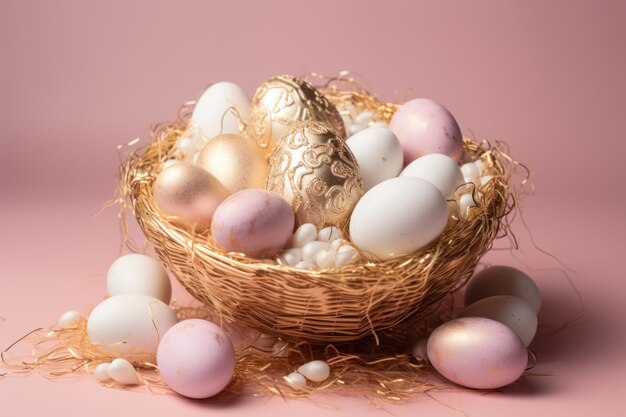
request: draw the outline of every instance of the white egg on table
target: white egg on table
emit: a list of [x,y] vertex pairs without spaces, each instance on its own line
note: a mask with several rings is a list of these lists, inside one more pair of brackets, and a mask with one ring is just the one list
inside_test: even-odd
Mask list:
[[464,183],[464,178],[461,170],[454,159],[442,154],[427,154],[413,161],[401,172],[400,176],[408,176],[423,179],[433,184],[441,191],[444,196],[449,197],[454,194],[456,188]]
[[161,337],[171,327],[178,321],[175,313],[168,305],[157,299],[143,294],[120,294],[104,300],[94,308],[88,319],[87,330],[90,341],[105,354],[116,357],[123,357],[132,361],[153,360]]
[[466,307],[459,313],[459,317],[481,317],[491,319],[499,322],[505,325],[515,332],[526,347],[532,342],[537,330],[537,315],[534,309],[523,299],[518,297],[506,295],[497,295],[481,299]]
[[402,171],[404,160],[401,144],[395,135],[388,128],[380,126],[373,126],[360,131],[348,138],[346,142],[356,159],[363,179],[365,191],[386,180],[397,176]]
[[167,304],[170,302],[172,289],[170,279],[165,268],[155,259],[146,255],[133,253],[122,256],[115,260],[110,267],[107,274],[107,289],[109,296],[124,294],[144,294],[158,299]]
[[197,102],[191,117],[192,124],[200,127],[204,136],[209,140],[221,133],[240,133],[239,126],[241,121],[245,123],[250,123],[250,101],[245,93],[240,87],[233,83],[224,81],[213,84],[201,95]]
[[372,188],[359,200],[351,216],[350,223],[350,235],[352,242],[362,251],[368,251],[382,259],[389,259],[413,253],[435,240],[444,230],[448,221],[448,206],[442,193],[428,181],[408,176],[403,176],[385,181]]
[[541,306],[541,296],[539,288],[531,278],[523,272],[510,266],[499,265],[487,268],[475,274],[469,282],[466,289],[465,296],[465,305],[467,306],[481,299],[496,295],[509,295],[519,297],[527,301],[530,306],[538,313]]
[[97,365],[94,371],[94,377],[97,381],[101,382],[105,382],[111,380],[111,376],[109,372],[110,364],[111,363],[102,363]]
[[82,319],[82,315],[76,311],[72,310],[64,313],[58,318],[57,323],[58,326],[64,329],[76,328]]
[[109,375],[114,381],[119,383],[123,385],[132,385],[137,384],[140,382],[135,369],[132,364],[125,359],[121,358],[117,358],[110,363],[108,367],[108,371]]

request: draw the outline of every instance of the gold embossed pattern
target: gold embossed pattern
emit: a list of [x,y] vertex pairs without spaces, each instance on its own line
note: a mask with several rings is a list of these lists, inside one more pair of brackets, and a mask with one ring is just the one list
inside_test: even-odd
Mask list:
[[274,148],[290,126],[295,122],[307,120],[313,120],[326,124],[336,131],[338,137],[345,138],[345,130],[341,116],[333,104],[308,82],[288,75],[281,75],[270,79],[261,85],[257,90],[253,98],[251,107],[252,133],[260,147],[265,149],[268,154],[272,153]]
[[296,122],[287,131],[271,155],[269,173],[266,188],[281,195],[290,202],[295,212],[299,224],[306,223],[313,223],[319,228],[329,225],[344,228],[357,201],[364,193],[363,183],[356,159],[345,143],[334,130],[320,123],[312,121]]

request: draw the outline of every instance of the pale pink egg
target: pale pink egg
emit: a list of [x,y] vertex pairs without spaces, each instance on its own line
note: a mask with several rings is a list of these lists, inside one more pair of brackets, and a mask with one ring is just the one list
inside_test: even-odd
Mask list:
[[405,165],[424,155],[434,153],[447,155],[458,162],[462,158],[463,146],[462,134],[458,124],[452,115],[444,106],[430,99],[420,98],[408,101],[397,110],[391,119],[389,128],[398,138],[402,146]]
[[246,189],[232,195],[222,202],[215,212],[212,220],[211,229],[212,236],[217,246],[228,252],[239,252],[251,257],[269,256],[289,243],[295,225],[295,216],[292,208],[282,197],[271,191],[260,189]]
[[184,396],[197,399],[211,397],[219,393],[226,387],[233,375],[236,359],[234,347],[228,335],[218,326],[208,321],[199,319],[190,319],[178,323],[169,329],[161,339],[157,353],[157,362],[161,376],[165,382],[171,389]]
[[439,373],[451,381],[470,388],[483,389],[492,389],[506,386],[517,380],[523,373],[527,365],[527,351],[519,337],[510,329],[502,323],[485,318],[467,317],[452,320],[438,327],[431,335],[428,341],[427,350],[429,361]]

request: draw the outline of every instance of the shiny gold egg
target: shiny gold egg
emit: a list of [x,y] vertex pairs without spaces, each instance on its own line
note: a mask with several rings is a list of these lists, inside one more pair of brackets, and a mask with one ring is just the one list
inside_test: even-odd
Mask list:
[[296,122],[286,131],[271,156],[266,188],[283,196],[292,206],[299,224],[312,223],[317,227],[332,226],[343,228],[346,224],[356,203],[364,193],[364,186],[356,159],[344,141],[340,138],[335,130],[323,124],[313,121]]
[[281,75],[269,79],[258,88],[252,100],[251,109],[251,116],[253,135],[261,148],[266,149],[266,154],[271,155],[275,146],[292,123],[307,120],[313,120],[326,124],[336,131],[338,137],[345,138],[345,131],[342,118],[336,108],[312,85],[307,81],[287,75]]
[[159,210],[165,214],[174,217],[172,220],[188,227],[195,226],[200,229],[209,227],[214,213],[218,205],[230,194],[215,177],[203,169],[186,162],[176,162],[159,173],[153,185],[153,193],[155,202]]
[[238,134],[221,134],[210,140],[202,149],[198,158],[197,165],[210,173],[232,194],[243,189],[254,188],[263,188],[267,177],[268,163],[262,151],[253,140]]

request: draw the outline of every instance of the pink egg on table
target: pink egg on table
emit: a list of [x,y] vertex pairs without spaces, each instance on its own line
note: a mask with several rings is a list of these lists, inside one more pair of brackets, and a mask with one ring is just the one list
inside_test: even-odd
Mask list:
[[295,224],[295,216],[293,210],[287,201],[277,194],[271,191],[260,189],[246,189],[232,195],[222,202],[215,212],[212,220],[211,229],[212,236],[217,246],[228,252],[239,252],[251,257],[269,256],[289,243]]
[[398,109],[391,119],[389,128],[398,138],[402,146],[405,165],[424,155],[434,153],[447,155],[458,162],[462,158],[463,146],[462,134],[458,124],[450,112],[442,105],[432,100],[423,98],[417,98],[407,102]]
[[525,370],[528,358],[525,346],[516,334],[504,324],[490,319],[475,317],[466,317],[452,320],[438,327],[429,338],[427,346],[427,354],[430,362],[439,373],[451,381],[469,388],[484,389],[492,389],[506,386],[517,380]]
[[222,391],[229,382],[233,374],[236,360],[234,347],[227,334],[218,326],[208,321],[199,319],[190,319],[178,323],[169,329],[161,339],[157,353],[157,362],[161,376],[165,382],[171,389],[184,396],[198,399],[211,397]]

